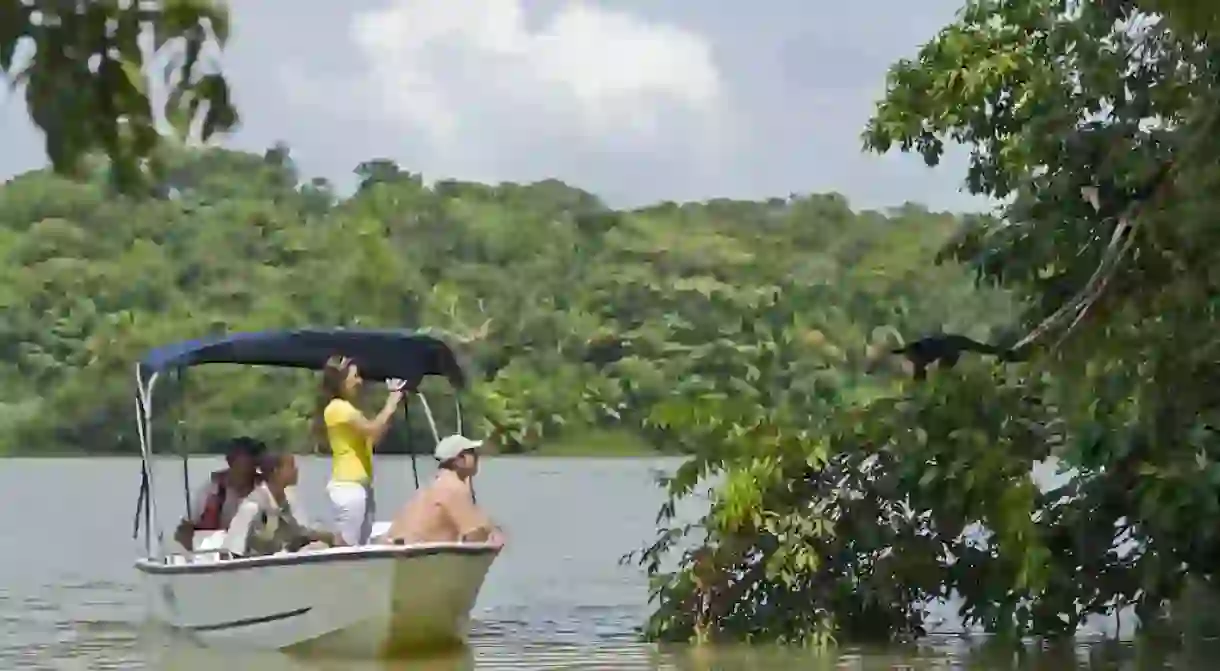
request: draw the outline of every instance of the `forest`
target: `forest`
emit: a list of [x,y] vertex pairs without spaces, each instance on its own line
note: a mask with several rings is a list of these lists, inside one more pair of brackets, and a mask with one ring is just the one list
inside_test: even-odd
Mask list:
[[[37,170],[0,186],[0,423],[0,443],[7,453],[138,453],[131,407],[133,363],[151,346],[224,332],[307,326],[351,325],[439,330],[460,353],[473,378],[466,412],[503,452],[576,449],[593,455],[688,450],[679,436],[645,420],[673,393],[696,392],[707,381],[752,397],[781,390],[821,399],[867,395],[877,383],[863,372],[878,351],[945,324],[985,338],[1011,315],[1010,304],[999,291],[976,291],[962,267],[929,264],[930,256],[960,224],[957,218],[909,205],[891,212],[856,212],[837,194],[797,196],[761,202],[665,203],[634,211],[614,211],[591,194],[557,181],[526,184],[431,183],[384,158],[357,166],[360,186],[352,196],[340,199],[326,182],[297,175],[287,147],[274,146],[261,155],[222,150],[165,149],[167,172],[159,198],[109,197],[104,178],[74,180]],[[195,368],[171,385],[164,404],[187,449],[207,450],[225,437],[246,432],[295,450],[312,450],[307,429],[316,381],[307,373]],[[752,351],[763,336],[783,342],[783,348],[766,377]],[[429,396],[448,393],[443,383],[424,387]]]
[[[884,93],[861,131],[865,151],[915,153],[934,167],[952,144],[970,151],[965,187],[999,203],[993,216],[953,217],[907,205],[891,212],[856,212],[834,195],[790,197],[759,203],[664,204],[614,213],[590,195],[555,182],[527,185],[430,184],[382,159],[357,167],[363,186],[349,199],[295,175],[283,146],[259,156],[173,148],[237,125],[223,73],[198,69],[200,43],[224,43],[229,22],[221,2],[142,3],[138,12],[98,3],[85,10],[43,0],[0,1],[0,68],[11,74],[14,42],[28,38],[38,51],[23,75],[31,117],[46,133],[51,172],[22,176],[0,190],[4,431],[9,450],[131,450],[126,369],[144,346],[186,334],[307,322],[430,325],[454,335],[479,371],[477,415],[508,449],[525,452],[582,432],[613,431],[651,449],[689,455],[667,479],[655,542],[633,556],[653,577],[654,612],[645,632],[651,639],[812,643],[919,639],[932,625],[926,604],[952,597],[965,624],[1002,642],[1069,640],[1087,618],[1133,611],[1142,635],[1180,642],[1214,612],[1220,559],[1220,393],[1220,329],[1218,325],[1220,177],[1220,12],[1203,0],[968,0],[952,22],[888,71]],[[267,385],[218,375],[184,383],[197,408],[180,425],[203,431],[251,430],[291,440],[309,394],[304,379]],[[954,352],[920,376],[891,351],[940,329],[1000,345],[997,358]],[[165,110],[176,132],[158,135],[136,37],[141,28],[154,32],[176,71]],[[695,523],[678,523],[674,509],[714,478],[709,506]],[[1034,482],[1034,467],[1059,471],[1057,483]],[[90,11],[123,27],[112,36]]]

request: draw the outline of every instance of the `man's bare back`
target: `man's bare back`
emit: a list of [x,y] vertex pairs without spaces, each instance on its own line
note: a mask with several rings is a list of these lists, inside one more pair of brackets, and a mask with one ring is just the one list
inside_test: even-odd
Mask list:
[[446,513],[441,494],[434,482],[416,492],[398,512],[385,536],[388,541],[397,543],[454,542],[458,537],[457,527]]
[[499,535],[487,515],[474,504],[469,482],[448,470],[440,470],[432,483],[421,489],[399,510],[385,536],[386,541],[393,543],[455,542],[462,541],[482,542],[487,541],[495,542]]

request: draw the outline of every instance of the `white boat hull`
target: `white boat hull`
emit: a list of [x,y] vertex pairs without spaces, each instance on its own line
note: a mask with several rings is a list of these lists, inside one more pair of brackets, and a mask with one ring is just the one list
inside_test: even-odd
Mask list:
[[469,615],[498,549],[484,544],[444,543],[402,546],[384,545],[331,549],[237,559],[176,558],[138,561],[136,567],[142,575],[150,619],[194,638],[201,644],[349,657],[388,657],[462,644],[469,628]]

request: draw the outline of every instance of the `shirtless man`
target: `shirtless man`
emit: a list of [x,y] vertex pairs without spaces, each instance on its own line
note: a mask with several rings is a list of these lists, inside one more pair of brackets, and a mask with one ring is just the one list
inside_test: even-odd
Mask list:
[[400,510],[384,537],[384,541],[395,544],[408,544],[428,542],[483,542],[502,547],[504,542],[503,533],[474,502],[471,481],[478,470],[478,451],[483,441],[473,441],[461,435],[451,435],[440,441],[433,452],[440,466],[433,482],[418,491]]

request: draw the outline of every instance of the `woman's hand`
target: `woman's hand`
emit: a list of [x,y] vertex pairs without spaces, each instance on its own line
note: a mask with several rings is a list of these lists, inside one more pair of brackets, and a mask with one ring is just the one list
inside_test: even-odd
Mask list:
[[387,389],[392,393],[404,393],[407,385],[405,380],[396,378],[390,378],[386,380]]

